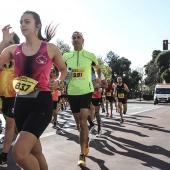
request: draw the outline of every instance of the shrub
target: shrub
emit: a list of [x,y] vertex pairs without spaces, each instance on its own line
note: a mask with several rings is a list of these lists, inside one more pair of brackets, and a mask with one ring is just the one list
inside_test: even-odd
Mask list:
[[153,95],[151,94],[143,94],[143,100],[153,100]]

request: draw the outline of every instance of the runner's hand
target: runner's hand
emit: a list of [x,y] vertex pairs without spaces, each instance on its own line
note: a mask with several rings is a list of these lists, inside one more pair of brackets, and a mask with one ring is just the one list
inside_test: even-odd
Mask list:
[[51,90],[56,90],[57,89],[59,84],[58,80],[50,80],[48,84],[47,83],[47,87]]
[[11,33],[11,35],[9,31],[12,27],[10,25],[6,25],[2,30],[3,36],[3,40],[5,43],[6,47],[8,47],[8,46],[13,44],[14,43],[13,39],[14,35],[14,32]]

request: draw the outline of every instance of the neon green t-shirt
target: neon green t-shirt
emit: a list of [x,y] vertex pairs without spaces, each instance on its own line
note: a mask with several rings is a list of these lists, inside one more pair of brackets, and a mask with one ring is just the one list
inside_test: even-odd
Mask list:
[[82,51],[72,51],[63,55],[64,60],[67,66],[67,68],[71,67],[71,72],[68,85],[67,91],[68,95],[81,95],[89,93],[94,91],[93,85],[92,82],[92,76],[91,78],[92,72],[91,74],[92,66],[98,65],[98,62],[96,56],[92,53],[88,52],[84,50],[80,50]]

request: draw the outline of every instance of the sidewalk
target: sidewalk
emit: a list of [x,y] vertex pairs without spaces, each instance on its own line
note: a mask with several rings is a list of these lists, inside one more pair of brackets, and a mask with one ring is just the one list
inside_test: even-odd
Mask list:
[[154,104],[154,101],[152,100],[143,100],[143,98],[139,99],[141,98],[137,98],[135,99],[127,99],[127,102],[130,103],[139,103],[150,104]]

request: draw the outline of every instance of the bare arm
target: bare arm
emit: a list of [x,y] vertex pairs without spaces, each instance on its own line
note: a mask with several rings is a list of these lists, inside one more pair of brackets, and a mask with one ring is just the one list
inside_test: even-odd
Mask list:
[[2,52],[0,56],[0,66],[2,66],[6,63],[7,63],[11,60],[13,59],[13,55],[15,50],[18,45],[12,45],[12,46],[5,48]]
[[127,85],[125,83],[124,86],[124,90],[127,92],[129,92],[129,89]]
[[13,59],[13,55],[15,48],[16,50],[16,45],[14,46],[9,47],[12,43],[13,45],[13,39],[14,33],[11,33],[10,35],[9,31],[11,27],[9,26],[11,25],[9,25],[5,26],[2,30],[3,35],[3,39],[1,43],[0,44],[0,66],[1,66],[8,62],[12,59]]
[[95,65],[97,66],[93,66],[96,72],[97,72],[98,78],[102,79],[101,78],[101,70],[100,65]]
[[53,61],[59,72],[59,75],[57,79],[49,82],[47,86],[51,89],[53,90],[54,89],[59,88],[57,87],[61,85],[59,84],[63,82],[62,81],[66,78],[67,74],[67,69],[64,61],[62,57],[62,55],[60,51],[56,45],[49,43],[47,43],[47,50],[50,57]]
[[116,86],[115,84],[113,93],[116,98],[117,95],[117,89],[116,91],[117,87],[117,84]]
[[55,65],[59,71],[59,74],[58,79],[62,81],[66,78],[67,74],[67,69],[61,53],[57,46],[53,44],[49,43],[48,44],[47,48],[49,55],[53,61]]

